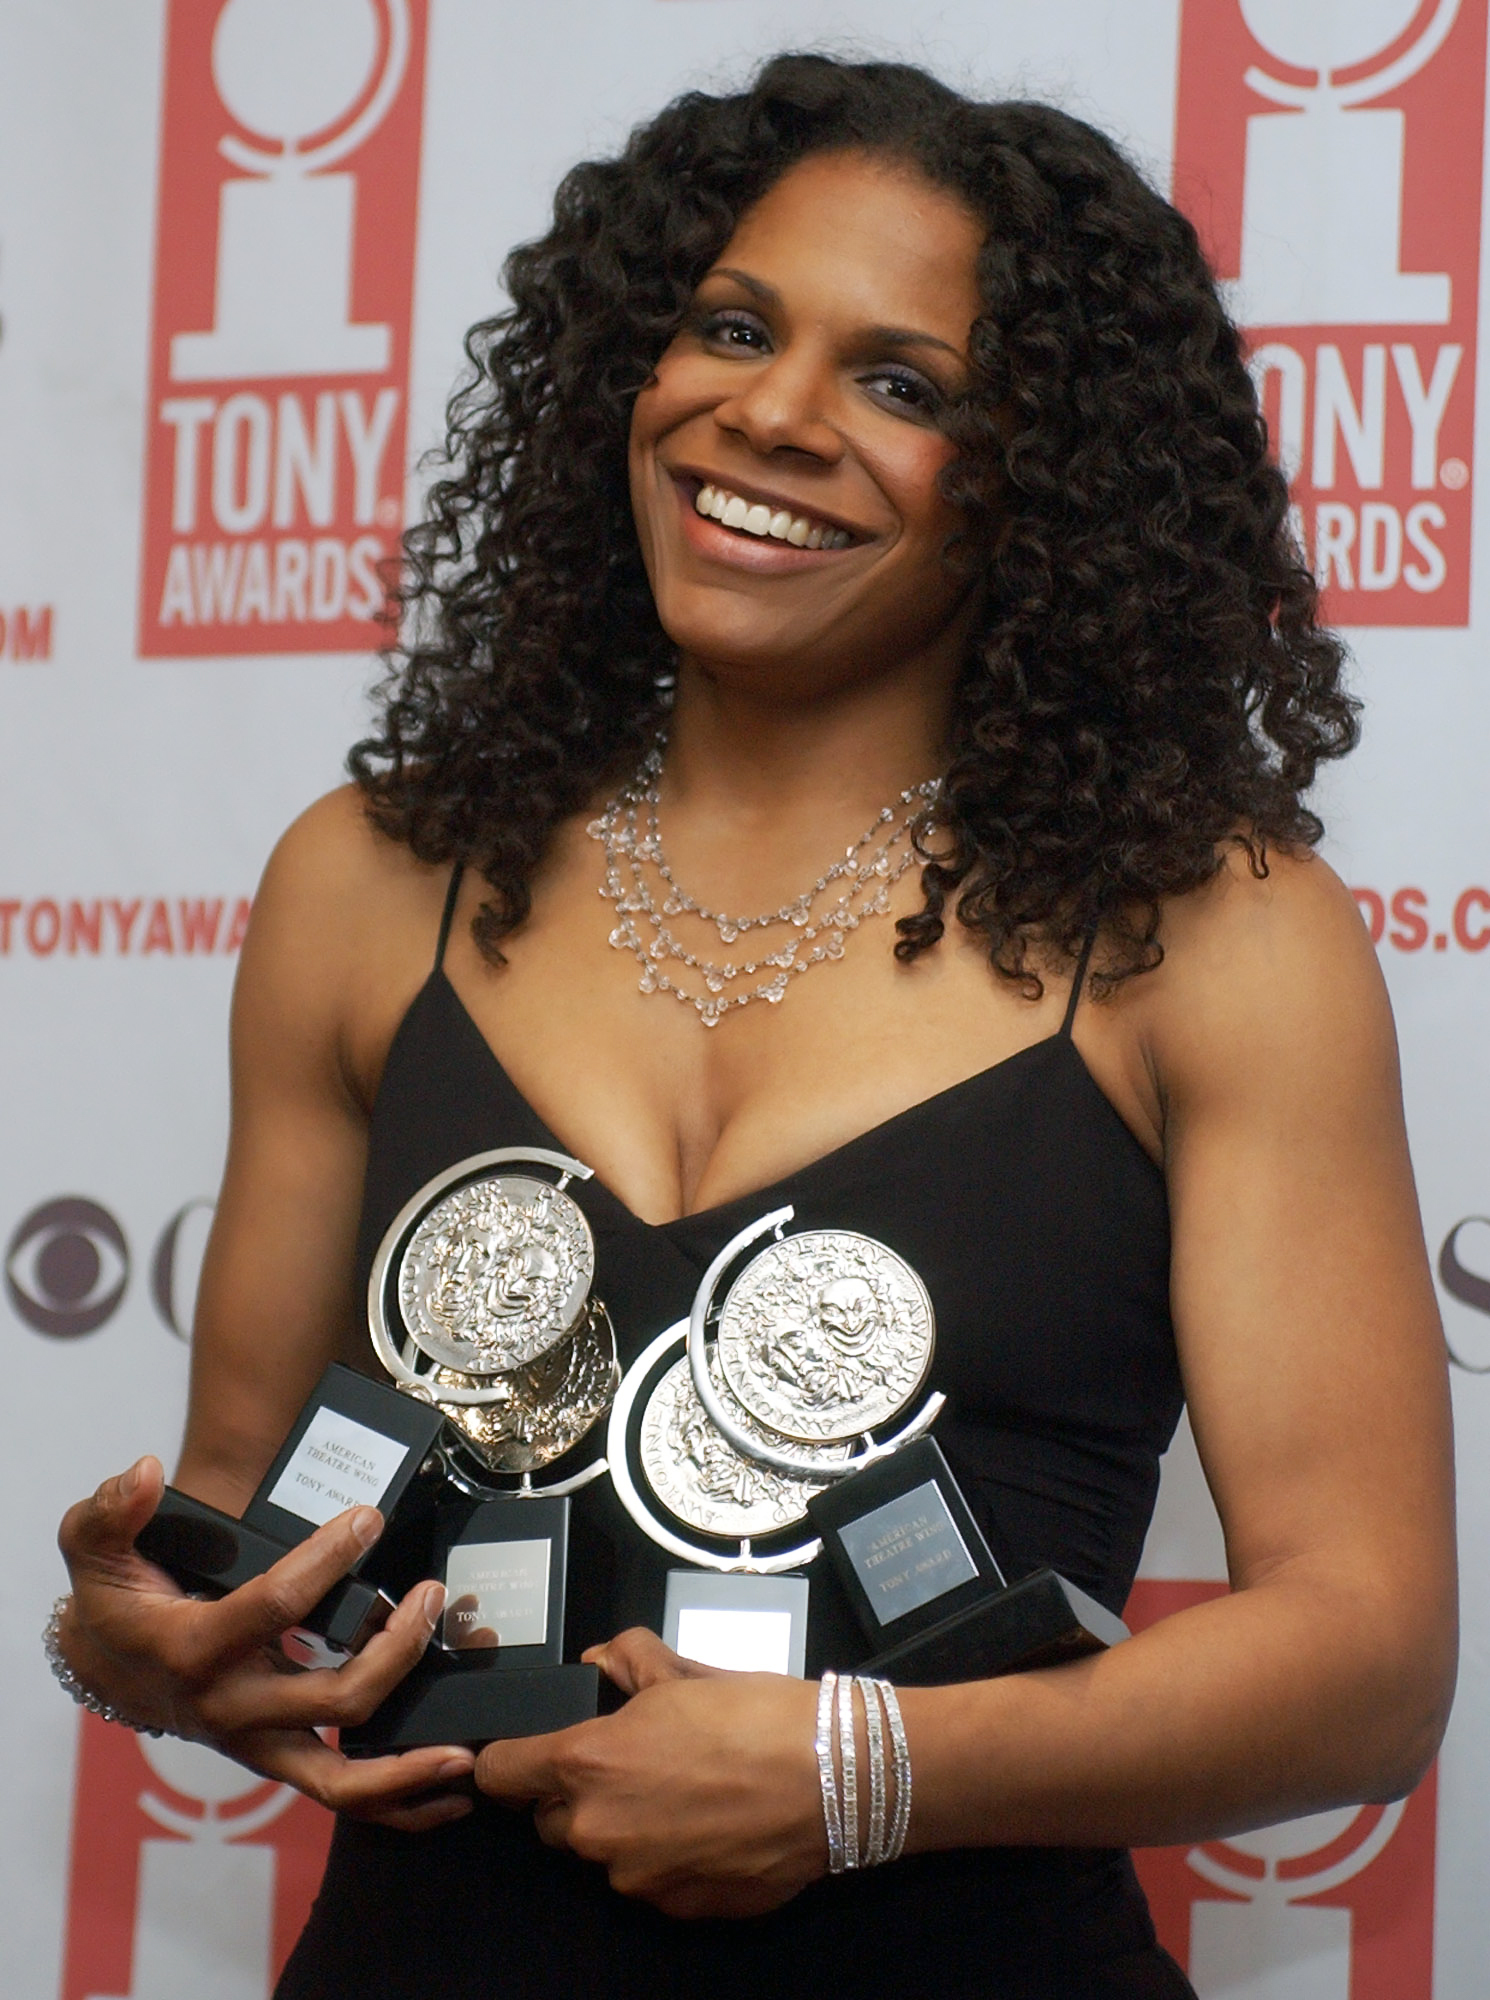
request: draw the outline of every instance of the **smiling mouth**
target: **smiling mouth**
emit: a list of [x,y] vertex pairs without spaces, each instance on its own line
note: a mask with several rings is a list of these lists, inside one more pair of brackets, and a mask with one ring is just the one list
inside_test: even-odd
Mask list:
[[693,505],[697,514],[715,521],[723,528],[755,539],[780,541],[797,548],[829,550],[847,548],[856,540],[848,531],[808,514],[799,514],[746,498],[725,487],[704,483],[694,496]]

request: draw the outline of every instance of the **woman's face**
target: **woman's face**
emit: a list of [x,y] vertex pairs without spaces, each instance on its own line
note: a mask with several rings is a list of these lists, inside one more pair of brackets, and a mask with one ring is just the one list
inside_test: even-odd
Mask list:
[[[975,269],[983,229],[963,203],[905,167],[859,153],[814,156],[790,170],[741,220],[635,405],[630,442],[631,493],[638,533],[662,624],[685,657],[716,677],[784,698],[811,696],[922,662],[950,682],[974,612],[975,583],[949,565],[943,552],[959,521],[937,483],[953,452],[939,420],[965,380],[967,339],[979,306]],[[698,510],[712,495],[723,522]]]

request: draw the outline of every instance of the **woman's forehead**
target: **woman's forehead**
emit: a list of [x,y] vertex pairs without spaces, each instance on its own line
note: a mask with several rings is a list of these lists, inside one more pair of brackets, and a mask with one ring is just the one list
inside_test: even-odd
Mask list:
[[912,166],[878,156],[844,152],[812,156],[790,168],[740,219],[716,266],[747,273],[777,291],[790,308],[793,294],[831,299],[846,317],[887,325],[921,328],[960,347],[979,308],[976,267],[985,225],[958,195],[932,182]]

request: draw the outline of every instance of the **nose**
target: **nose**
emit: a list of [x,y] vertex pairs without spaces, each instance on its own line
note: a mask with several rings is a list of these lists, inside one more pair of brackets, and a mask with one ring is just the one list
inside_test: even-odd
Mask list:
[[845,450],[842,435],[831,419],[832,385],[828,373],[806,353],[789,351],[775,355],[754,370],[733,395],[716,406],[715,419],[720,427],[735,434],[763,458],[787,452],[801,454],[827,466],[837,462]]

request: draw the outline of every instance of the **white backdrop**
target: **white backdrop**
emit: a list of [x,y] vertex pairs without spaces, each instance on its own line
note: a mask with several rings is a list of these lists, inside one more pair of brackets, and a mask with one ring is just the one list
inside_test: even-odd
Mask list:
[[[1486,0],[976,0],[908,9],[898,0],[431,0],[232,0],[211,62],[221,0],[5,0],[0,15],[0,1047],[0,1332],[5,1354],[0,1509],[11,1526],[2,1618],[7,1751],[0,1801],[0,1920],[12,1991],[39,2000],[261,2000],[315,1871],[319,1816],[193,1752],[142,1754],[120,1731],[87,1731],[47,1676],[37,1637],[61,1577],[52,1534],[65,1504],[147,1447],[170,1458],[184,1405],[191,1290],[226,1131],[225,1021],[240,910],[282,825],[337,778],[373,668],[355,584],[358,536],[392,545],[404,471],[437,436],[467,323],[491,311],[505,249],[541,229],[557,176],[686,85],[737,81],[762,52],[806,44],[909,56],[974,92],[1041,95],[1101,124],[1194,211],[1274,354],[1268,392],[1286,430],[1296,391],[1301,523],[1326,562],[1368,707],[1364,748],[1328,781],[1329,851],[1373,920],[1397,1011],[1429,1251],[1443,1263],[1460,1444],[1466,1650],[1460,1696],[1438,1776],[1403,1815],[1371,1813],[1144,1863],[1167,1939],[1206,1993],[1262,2000],[1481,2000],[1490,1970],[1483,1905],[1490,1784],[1490,1219],[1490,1073],[1480,1051],[1489,937],[1485,519],[1472,520]],[[1184,1432],[1171,1457],[1135,1615],[1152,1616],[1224,1577],[1218,1533]],[[286,140],[325,127],[331,149],[300,172],[265,167]],[[267,258],[284,294],[267,302],[252,280]],[[235,1911],[235,1933],[204,1924],[207,1908]],[[1335,99],[1325,108],[1315,71],[1334,65]]]

